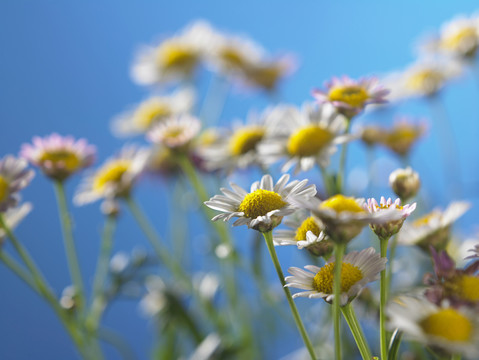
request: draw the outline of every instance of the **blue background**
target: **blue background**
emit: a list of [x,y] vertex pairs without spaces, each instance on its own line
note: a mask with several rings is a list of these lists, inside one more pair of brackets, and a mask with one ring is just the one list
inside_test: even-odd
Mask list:
[[[148,95],[148,90],[134,85],[129,76],[129,68],[139,45],[151,42],[163,34],[172,34],[193,20],[203,17],[218,28],[249,35],[273,53],[288,51],[298,55],[299,70],[283,83],[280,99],[298,105],[311,98],[310,91],[334,75],[346,74],[355,77],[401,69],[414,60],[412,46],[419,36],[438,27],[456,14],[476,11],[477,1],[406,1],[396,2],[376,1],[302,2],[280,1],[252,1],[230,2],[210,1],[138,2],[116,1],[1,1],[0,10],[0,154],[17,153],[21,145],[36,135],[44,136],[54,132],[86,138],[98,147],[98,158],[101,162],[125,142],[111,136],[109,125],[111,118]],[[70,341],[52,312],[40,299],[3,267],[0,267],[0,359],[70,359],[76,356]],[[38,173],[31,186],[23,192],[24,199],[34,203],[35,209],[18,230],[18,235],[31,252],[58,293],[70,283],[62,242],[53,192],[48,181]],[[473,74],[467,74],[445,90],[442,95],[453,122],[455,135],[459,140],[460,164],[467,197],[477,203],[479,111],[479,92]],[[151,348],[153,325],[139,314],[135,303],[120,300],[107,315],[105,323],[127,337],[140,358],[146,358]],[[442,164],[437,155],[439,145],[432,131],[413,153],[412,162],[422,174],[428,205],[446,205],[450,198],[444,195]],[[98,204],[74,209],[79,257],[87,284],[91,285],[102,224]],[[168,210],[165,206],[167,186],[149,181],[138,192],[138,198],[160,229],[167,225]],[[229,121],[236,117],[244,118],[251,106],[261,111],[271,100],[262,93],[245,94],[233,92],[227,101],[222,120]],[[138,245],[148,245],[130,216],[124,215],[121,220],[114,250],[128,251]],[[400,113],[429,116],[428,108],[420,101],[412,101],[398,109]],[[270,351],[272,359],[300,347],[300,339],[295,334],[290,341]],[[384,177],[400,163],[387,152],[379,152],[384,159],[378,177]],[[461,232],[474,235],[477,211],[473,209],[461,222]],[[349,168],[364,165],[364,150],[358,145],[352,147]],[[281,248],[280,254],[285,267],[290,265],[291,257]],[[71,197],[79,179],[68,182],[67,190]],[[357,121],[375,120],[366,115]],[[207,84],[209,77],[205,74],[201,84]],[[116,354],[106,347],[110,359]],[[372,196],[380,196],[382,192],[376,189]]]

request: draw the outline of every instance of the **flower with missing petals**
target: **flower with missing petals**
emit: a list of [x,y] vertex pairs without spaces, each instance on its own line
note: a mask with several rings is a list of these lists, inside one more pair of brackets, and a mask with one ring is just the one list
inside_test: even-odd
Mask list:
[[[13,208],[8,209],[5,213],[2,214],[3,220],[9,229],[12,230],[30,213],[32,209],[32,205],[29,203],[25,203]],[[5,240],[6,236],[4,229],[0,227],[0,247]]]
[[386,97],[390,91],[380,85],[377,78],[373,77],[356,80],[344,76],[340,78],[334,77],[328,82],[324,82],[326,90],[321,90],[317,89],[313,90],[313,95],[319,103],[331,103],[338,111],[350,119],[358,114],[369,104],[382,104],[387,102]]
[[62,181],[77,172],[87,167],[91,166],[95,159],[96,148],[88,143],[85,139],[76,140],[70,136],[63,137],[55,133],[44,138],[36,137],[33,138],[33,145],[29,144],[23,144],[20,155],[34,165],[39,167],[45,175],[56,180]]
[[170,149],[184,149],[198,133],[201,127],[201,123],[196,117],[189,115],[182,115],[180,116],[172,117],[156,125],[148,132],[147,137],[150,141],[158,145],[163,145]]
[[313,185],[307,185],[308,180],[299,181],[297,180],[288,183],[290,176],[285,173],[274,186],[271,175],[266,175],[262,177],[261,181],[257,181],[252,184],[249,193],[234,183],[229,183],[233,191],[221,187],[221,192],[225,195],[216,195],[204,204],[212,209],[223,212],[214,217],[213,221],[219,220],[228,221],[234,217],[238,218],[233,224],[233,226],[246,225],[250,228],[263,232],[268,232],[281,223],[283,216],[291,214],[298,208],[293,203],[306,202],[316,195],[316,187]]
[[450,355],[462,354],[468,357],[476,359],[479,354],[479,349],[477,345],[479,342],[479,324],[477,318],[477,314],[465,307],[454,308],[446,303],[441,306],[436,305],[423,298],[401,297],[394,302],[387,309],[391,329],[398,329],[403,332],[409,338],[413,340],[445,351]]
[[11,155],[6,155],[4,158],[0,159],[0,214],[11,208],[16,206],[20,198],[18,192],[29,184],[34,175],[32,170],[27,169],[27,161],[23,159],[18,159]]
[[[341,270],[340,305],[343,306],[352,301],[363,289],[367,284],[378,279],[379,273],[384,270],[387,259],[383,258],[371,247],[360,252],[354,251],[349,253],[343,258]],[[332,304],[334,298],[333,289],[333,284],[335,261],[334,256],[328,260],[325,266],[321,267],[310,265],[305,266],[305,270],[295,267],[288,268],[288,272],[293,275],[285,278],[286,286],[306,290],[301,292],[293,294],[293,298],[297,297],[322,298],[327,302]]]
[[141,148],[137,148],[133,146],[125,146],[116,157],[109,159],[98,169],[90,173],[80,185],[74,197],[74,202],[78,205],[83,205],[97,200],[102,198],[109,199],[120,198],[129,195],[134,184],[144,169],[148,160],[150,153],[148,149]]

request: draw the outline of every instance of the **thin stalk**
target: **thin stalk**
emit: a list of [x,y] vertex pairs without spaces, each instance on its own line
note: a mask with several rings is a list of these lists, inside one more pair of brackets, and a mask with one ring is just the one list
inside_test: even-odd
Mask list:
[[323,166],[319,165],[320,170],[323,181],[325,188],[326,194],[328,197],[334,195],[334,185],[331,180],[332,179],[329,175],[326,170]]
[[8,268],[23,281],[38,294],[42,296],[34,280],[30,274],[26,271],[25,271],[21,265],[6,253],[2,250],[0,250],[0,259],[5,265]]
[[[348,142],[346,142],[342,144],[342,148],[341,150],[339,167],[337,176],[336,181],[336,193],[342,193],[344,192],[343,185],[343,179],[345,175],[346,161],[347,156]],[[349,134],[350,130],[351,123],[351,119],[347,119],[347,123],[345,133],[345,135]]]
[[335,251],[334,249],[335,257],[334,271],[333,290],[334,297],[333,302],[333,316],[334,330],[335,352],[335,356],[336,360],[341,360],[341,344],[340,337],[341,339],[340,324],[340,305],[341,283],[341,275],[342,261],[344,254],[346,245],[341,243],[335,243]]
[[121,357],[125,360],[134,360],[137,358],[133,350],[123,338],[112,330],[103,327],[98,329],[98,338],[112,345],[120,353]]
[[390,292],[393,273],[393,262],[395,258],[396,251],[398,240],[398,238],[397,233],[393,238],[391,242],[391,244],[389,252],[388,264],[386,280],[386,292],[387,296],[386,301],[388,300]]
[[350,303],[342,307],[341,306],[341,311],[349,326],[357,345],[363,359],[364,360],[371,360],[372,356],[371,352],[369,348],[363,332],[358,323],[356,317],[354,313],[354,309]]
[[213,75],[211,80],[207,91],[206,96],[203,102],[199,117],[203,124],[207,124],[209,126],[214,126],[218,121],[220,117],[227,99],[230,87],[230,83],[223,77],[218,75]]
[[[382,359],[387,359],[388,355],[387,336],[385,325],[385,309],[387,298],[387,289],[386,268],[380,273],[380,351]],[[380,238],[380,253],[382,258],[387,258],[387,252],[388,242],[389,238]]]
[[90,331],[95,332],[98,328],[99,322],[106,305],[104,290],[105,283],[108,276],[109,263],[113,245],[113,237],[116,224],[116,216],[108,216],[106,220],[103,232],[100,253],[94,278],[93,293],[93,299],[90,311],[86,323],[86,325]]
[[271,231],[263,233],[271,258],[279,279],[282,286],[293,316],[304,343],[312,359],[315,360],[316,358],[313,346],[310,340],[305,328],[292,297],[289,289],[286,285],[285,278],[283,273],[274,247],[272,235]]
[[454,354],[456,355],[452,355],[451,360],[461,360],[461,355],[459,354]]
[[72,223],[68,208],[63,182],[59,181],[54,181],[54,185],[58,206],[64,242],[68,263],[69,271],[78,299],[77,307],[81,312],[86,304],[85,298],[84,287],[81,272],[74,241],[72,227]]

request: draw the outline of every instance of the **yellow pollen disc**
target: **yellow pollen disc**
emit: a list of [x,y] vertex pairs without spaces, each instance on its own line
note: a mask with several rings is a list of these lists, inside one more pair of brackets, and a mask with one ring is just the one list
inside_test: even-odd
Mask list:
[[261,141],[263,137],[265,132],[264,128],[257,126],[251,126],[239,130],[234,133],[229,142],[229,146],[231,154],[235,156],[243,155],[252,150],[255,150],[257,144]]
[[355,213],[366,212],[356,201],[353,197],[346,197],[340,194],[338,194],[326,200],[321,203],[320,208],[328,208],[333,209],[336,213],[347,212],[351,212]]
[[0,202],[4,201],[7,197],[8,196],[9,184],[5,178],[1,176],[0,177]]
[[363,107],[365,102],[369,99],[369,95],[367,91],[363,87],[357,86],[336,86],[331,88],[328,95],[330,101],[338,101],[343,102],[353,107]]
[[156,100],[148,101],[141,104],[135,112],[133,116],[133,120],[138,127],[143,130],[147,130],[154,124],[160,120],[165,118],[171,115],[172,113],[171,109],[165,102]]
[[268,212],[279,209],[287,205],[280,195],[272,191],[262,189],[258,189],[253,192],[246,195],[239,207],[238,211],[245,213],[245,217],[254,219],[255,218],[266,215]]
[[288,141],[287,148],[289,154],[296,156],[303,156],[303,157],[316,155],[331,141],[334,136],[330,131],[318,125],[309,125],[301,128],[291,135]]
[[211,128],[213,129],[207,129],[202,132],[199,136],[196,142],[200,145],[206,146],[214,144],[219,138],[220,137],[218,133],[215,129]]
[[449,341],[460,342],[467,342],[471,337],[473,330],[473,326],[470,320],[466,317],[453,309],[443,309],[423,319],[419,324],[425,333],[429,335],[432,335],[443,338]]
[[163,135],[164,138],[167,139],[174,139],[178,137],[183,134],[185,129],[183,127],[177,126],[171,126],[171,127],[166,129]]
[[116,184],[120,182],[123,175],[130,169],[131,165],[131,161],[122,159],[118,160],[115,160],[107,164],[100,169],[95,177],[93,181],[93,190],[96,192],[101,194],[105,190],[105,186],[109,184]]
[[[316,274],[313,280],[313,288],[319,292],[321,292],[332,295],[333,291],[334,267],[335,263],[330,263],[322,267],[320,271]],[[361,271],[358,267],[348,263],[342,263],[341,272],[341,293],[347,292],[352,286],[362,279],[363,279],[363,275]]]
[[235,70],[243,70],[247,68],[248,62],[246,58],[235,48],[231,46],[227,46],[222,48],[219,54],[220,58],[225,62],[227,66]]
[[268,90],[274,89],[279,79],[282,75],[283,71],[282,67],[276,64],[261,66],[256,66],[252,68],[248,71],[248,75],[252,82],[256,83],[257,85],[262,87]]
[[442,39],[441,43],[441,47],[445,49],[455,51],[460,49],[463,44],[467,43],[471,43],[475,44],[477,49],[478,35],[477,30],[473,27],[465,27]]
[[299,228],[296,231],[295,240],[298,241],[302,241],[306,240],[306,232],[311,231],[314,235],[319,236],[319,235],[321,231],[317,223],[313,217],[308,217],[307,219],[303,221]]
[[164,43],[158,48],[157,53],[157,62],[159,66],[168,70],[172,70],[179,71],[186,73],[190,73],[196,65],[198,61],[198,55],[196,51],[192,48],[186,45],[169,41],[171,42]]
[[54,165],[61,163],[66,170],[71,171],[75,171],[80,165],[81,161],[78,155],[71,151],[65,150],[58,150],[56,151],[45,151],[39,158],[39,162],[50,162]]
[[434,212],[432,212],[421,217],[414,221],[413,224],[416,227],[424,226],[429,224],[433,218],[437,217],[437,213],[433,211]]
[[411,75],[407,81],[407,86],[413,90],[420,91],[437,90],[440,86],[444,80],[443,75],[439,72],[435,70],[431,69],[424,69],[415,73]]
[[459,283],[459,287],[460,297],[465,300],[473,302],[479,302],[479,278],[475,276],[468,275],[464,275],[460,277]]

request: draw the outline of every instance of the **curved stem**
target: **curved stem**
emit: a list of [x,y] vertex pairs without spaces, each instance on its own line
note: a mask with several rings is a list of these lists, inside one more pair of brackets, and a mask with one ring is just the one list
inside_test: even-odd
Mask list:
[[335,352],[335,356],[336,360],[341,360],[341,344],[340,337],[341,339],[340,322],[340,307],[341,285],[341,275],[342,261],[344,254],[346,245],[341,243],[335,243],[335,251],[334,249],[335,256],[334,271],[333,292],[334,296],[333,301],[333,316],[334,330]]
[[289,288],[285,286],[286,284],[284,276],[278,259],[274,247],[272,235],[271,231],[263,233],[272,261],[285,294],[296,324],[301,335],[304,343],[312,359],[315,360],[316,357],[313,346],[309,338],[295,304],[290,292]]
[[[386,271],[384,268],[380,275],[380,350],[382,359],[387,359],[388,355],[387,336],[385,325],[385,309],[387,298],[387,286]],[[387,258],[387,250],[389,237],[384,239],[380,239],[380,253],[382,258]]]
[[356,318],[355,314],[354,309],[350,303],[342,307],[341,306],[341,311],[349,326],[357,345],[363,359],[364,360],[371,360],[372,356],[371,352],[369,348],[363,332]]
[[65,193],[63,182],[59,181],[54,181],[54,185],[62,228],[64,242],[68,263],[70,275],[78,298],[78,302],[77,306],[81,313],[86,303],[85,298],[84,287],[79,264],[73,236],[71,218],[68,209]]

